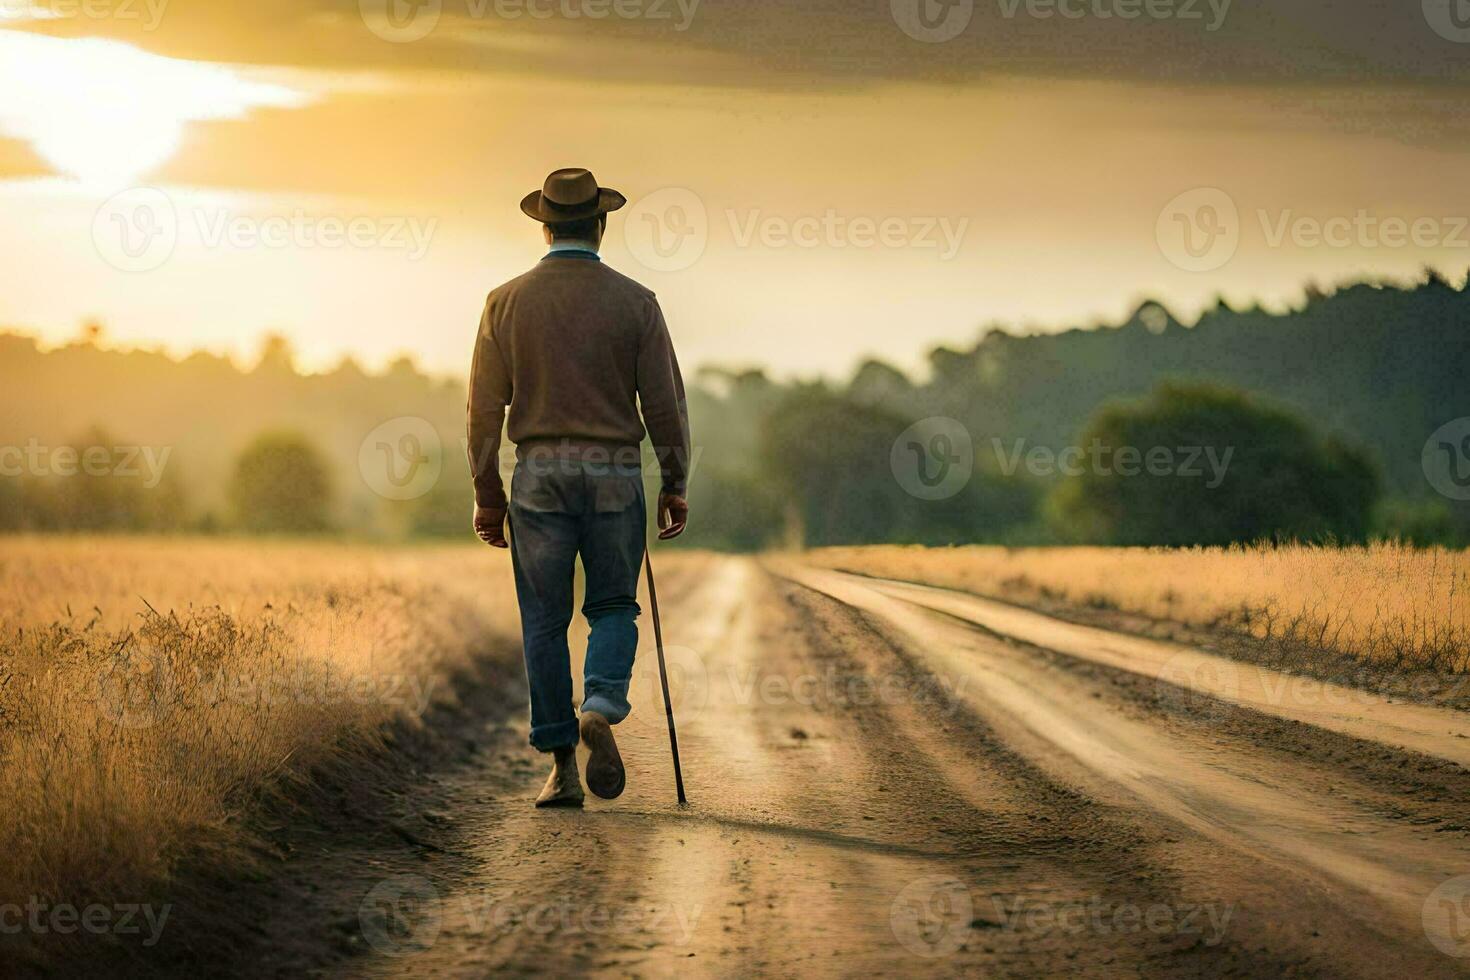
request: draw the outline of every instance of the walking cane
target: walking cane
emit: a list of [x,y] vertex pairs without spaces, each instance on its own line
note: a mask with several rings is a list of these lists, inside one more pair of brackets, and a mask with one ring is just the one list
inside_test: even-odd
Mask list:
[[661,629],[661,625],[650,551],[646,546],[645,551],[645,566],[646,570],[663,698],[666,710],[676,785],[678,804],[684,807],[687,803],[682,776],[675,724],[669,687]]

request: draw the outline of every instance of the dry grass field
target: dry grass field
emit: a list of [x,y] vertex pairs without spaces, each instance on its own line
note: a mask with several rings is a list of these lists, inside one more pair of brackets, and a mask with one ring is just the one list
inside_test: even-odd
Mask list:
[[237,843],[241,816],[261,790],[368,745],[389,721],[414,721],[433,699],[453,698],[450,675],[493,652],[504,657],[516,628],[509,562],[480,548],[378,550],[323,543],[208,542],[167,539],[16,538],[0,540],[0,833],[0,901],[23,903],[33,897],[78,904],[145,895],[165,883],[183,854],[228,850]]
[[1244,634],[1276,645],[1305,647],[1355,657],[1386,668],[1470,672],[1470,552],[1379,545],[1337,549],[1298,546],[1274,548],[1154,549],[1063,548],[1013,550],[996,547],[925,548],[891,546],[823,549],[808,556],[810,563],[875,576],[919,582],[1025,603],[1040,600],[1123,612]]

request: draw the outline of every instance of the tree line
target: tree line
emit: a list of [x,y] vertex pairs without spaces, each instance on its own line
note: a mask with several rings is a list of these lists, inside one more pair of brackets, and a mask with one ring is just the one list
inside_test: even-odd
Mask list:
[[[1425,441],[1439,426],[1470,414],[1462,377],[1470,358],[1470,294],[1432,274],[1413,286],[1354,283],[1330,293],[1311,288],[1299,308],[1278,312],[1217,306],[1188,328],[1159,303],[1144,302],[1124,323],[1025,337],[991,326],[970,350],[935,349],[923,380],[872,360],[844,381],[778,382],[759,371],[702,370],[689,390],[695,436],[690,545],[745,550],[778,545],[882,542],[1035,544],[1065,542],[1181,545],[1281,538],[1346,541],[1389,536],[1424,544],[1470,542],[1470,506],[1432,488],[1424,472]],[[202,352],[179,361],[158,352],[110,350],[95,327],[72,344],[44,351],[28,336],[0,334],[0,378],[10,410],[0,424],[0,530],[169,530],[467,537],[471,489],[462,448],[464,384],[425,375],[407,357],[374,374],[348,360],[323,374],[300,374],[286,341],[269,337],[250,368]],[[387,419],[419,419],[436,434],[438,479],[406,500],[385,499],[360,472],[363,440]],[[911,482],[954,465],[966,473],[938,494]],[[154,454],[133,474],[119,459],[138,446]],[[44,451],[43,464],[5,465],[36,445]]]

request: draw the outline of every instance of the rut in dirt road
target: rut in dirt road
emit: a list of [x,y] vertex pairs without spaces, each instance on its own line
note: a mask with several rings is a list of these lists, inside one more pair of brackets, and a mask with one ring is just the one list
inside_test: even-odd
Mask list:
[[[713,556],[674,565],[659,579],[690,809],[676,809],[650,630],[639,656],[633,715],[617,732],[629,773],[628,792],[612,803],[590,799],[586,812],[536,812],[529,805],[545,772],[525,748],[486,754],[451,778],[447,803],[458,817],[444,844],[466,858],[449,877],[426,873],[399,887],[406,914],[372,936],[373,955],[354,963],[353,974],[482,975],[491,969],[650,975],[849,975],[855,972],[1032,975],[1382,975],[1384,963],[1418,976],[1455,975],[1461,965],[1428,940],[1417,915],[1437,882],[1470,868],[1465,832],[1443,819],[1470,798],[1462,769],[1444,764],[1422,774],[1438,803],[1407,805],[1411,775],[1380,778],[1386,762],[1344,736],[1279,733],[1289,723],[1230,708],[1198,718],[1152,704],[1155,685],[1136,685],[1125,672],[1017,643],[841,574]],[[1398,803],[1419,823],[1390,818]]]

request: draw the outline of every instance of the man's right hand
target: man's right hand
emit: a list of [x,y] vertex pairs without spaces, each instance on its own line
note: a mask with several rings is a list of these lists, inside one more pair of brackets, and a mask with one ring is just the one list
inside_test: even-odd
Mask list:
[[657,523],[660,530],[658,536],[659,540],[670,540],[682,534],[687,524],[689,507],[684,497],[661,491],[658,501]]

